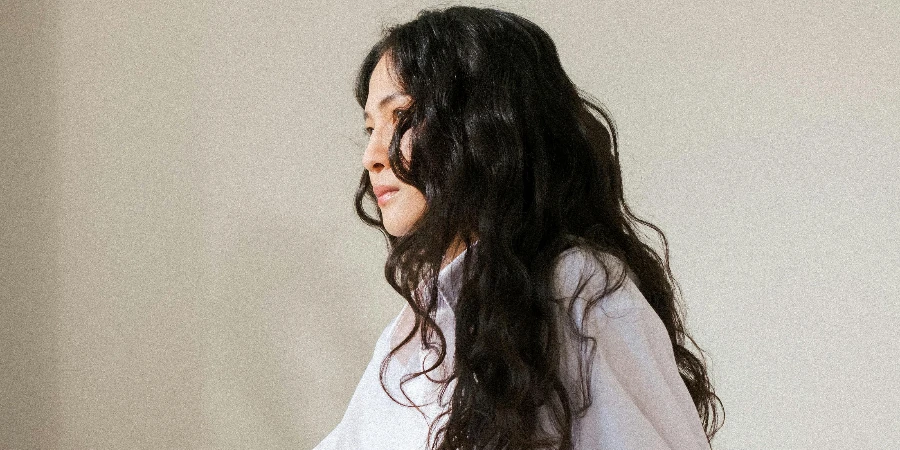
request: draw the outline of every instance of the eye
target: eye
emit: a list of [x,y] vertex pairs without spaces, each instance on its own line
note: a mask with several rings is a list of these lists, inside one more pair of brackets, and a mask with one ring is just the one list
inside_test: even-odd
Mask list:
[[396,109],[394,112],[395,120],[399,120],[407,115],[408,111],[409,110],[403,109]]
[[364,132],[367,136],[371,136],[371,135],[373,131],[373,127],[366,127],[364,128]]

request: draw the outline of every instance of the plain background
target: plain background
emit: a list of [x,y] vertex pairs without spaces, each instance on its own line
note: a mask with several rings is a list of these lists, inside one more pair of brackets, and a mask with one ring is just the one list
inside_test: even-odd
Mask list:
[[[310,448],[338,423],[381,331],[403,305],[383,279],[384,240],[357,220],[351,207],[364,145],[361,111],[351,95],[354,72],[383,26],[408,20],[429,2],[166,1],[42,1],[0,3],[0,381],[0,448]],[[726,411],[726,424],[714,442],[717,448],[889,448],[900,442],[900,324],[897,287],[900,282],[900,155],[900,5],[895,1],[661,1],[495,2],[536,22],[550,33],[573,80],[608,106],[619,128],[627,198],[638,213],[664,228],[670,240],[671,264],[683,291],[689,330],[709,355],[711,374]]]

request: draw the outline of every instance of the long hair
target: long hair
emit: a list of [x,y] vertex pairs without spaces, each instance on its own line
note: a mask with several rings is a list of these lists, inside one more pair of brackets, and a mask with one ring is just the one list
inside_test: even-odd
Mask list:
[[[389,284],[406,299],[415,315],[414,327],[381,364],[382,387],[388,361],[420,332],[421,341],[437,350],[438,358],[431,366],[403,378],[404,382],[438,368],[447,354],[445,337],[433,317],[437,309],[439,271],[447,250],[460,239],[467,246],[461,285],[455,307],[455,361],[444,387],[455,379],[456,385],[433,444],[437,449],[530,448],[572,448],[571,429],[574,417],[590,405],[590,397],[576,406],[574,387],[567,385],[559,363],[564,345],[553,291],[553,268],[562,252],[574,247],[588,250],[603,262],[610,254],[633,274],[636,285],[665,325],[679,370],[710,440],[720,427],[715,395],[701,351],[686,332],[679,307],[678,289],[668,265],[668,245],[660,228],[633,215],[624,199],[615,128],[607,110],[575,87],[564,71],[551,38],[537,25],[515,14],[490,9],[453,7],[421,12],[414,21],[389,28],[367,56],[359,70],[355,93],[360,106],[365,106],[371,74],[380,57],[386,56],[402,89],[413,99],[408,111],[398,119],[387,157],[397,178],[423,192],[427,202],[422,216],[404,236],[391,236],[384,228],[380,211],[370,214],[365,207],[377,202],[367,173],[363,172],[354,202],[360,219],[383,232],[390,248],[384,271]],[[592,305],[620,286],[626,274],[609,269],[607,286],[588,305]],[[664,251],[662,256],[643,240],[642,228],[659,235]],[[406,131],[412,131],[410,158],[403,158],[399,142]],[[538,421],[544,408],[555,430],[547,433]],[[699,352],[700,358],[685,347],[688,339]]]

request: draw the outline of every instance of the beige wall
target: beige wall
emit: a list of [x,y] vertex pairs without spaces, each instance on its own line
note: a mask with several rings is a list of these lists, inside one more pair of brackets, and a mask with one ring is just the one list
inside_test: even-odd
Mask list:
[[[383,25],[408,19],[427,2],[389,2],[354,6],[322,2],[63,2],[49,0],[0,3],[0,448],[310,448],[338,422],[382,329],[402,304],[383,279],[384,241],[356,220],[351,205],[363,144],[360,114],[351,94],[353,72]],[[495,2],[535,20],[553,36],[572,79],[609,106],[620,129],[625,182],[633,207],[666,230],[695,338],[710,353],[713,378],[726,407],[726,425],[716,441],[719,448],[884,448],[900,441],[895,416],[900,403],[899,358],[900,198],[900,73],[896,2],[694,2],[678,9],[667,2],[553,2]]]

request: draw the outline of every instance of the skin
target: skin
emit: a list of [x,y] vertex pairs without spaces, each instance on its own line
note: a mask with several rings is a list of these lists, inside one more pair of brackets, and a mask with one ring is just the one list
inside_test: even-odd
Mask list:
[[[370,136],[361,162],[369,175],[372,186],[385,185],[400,188],[387,202],[379,206],[386,231],[395,237],[405,235],[422,216],[426,207],[426,199],[421,191],[411,185],[404,183],[395,176],[388,160],[388,152],[398,115],[412,104],[412,98],[403,92],[402,88],[396,81],[387,58],[383,56],[376,65],[370,78],[368,95],[364,109],[365,131]],[[457,240],[448,250],[443,262],[442,268],[466,249],[462,240]],[[411,159],[410,134],[408,130],[401,138],[400,151],[407,160]]]
[[[396,122],[397,114],[402,112],[412,104],[412,98],[405,94],[392,75],[387,59],[383,56],[374,69],[369,84],[369,92],[364,109],[365,128],[369,138],[362,160],[364,168],[368,171],[372,186],[383,185],[398,187],[399,191],[384,204],[379,206],[386,231],[395,237],[405,235],[422,215],[426,205],[426,200],[422,192],[410,185],[402,182],[395,176],[388,160],[388,151]],[[406,159],[410,158],[410,138],[408,130],[401,138],[401,152]]]

